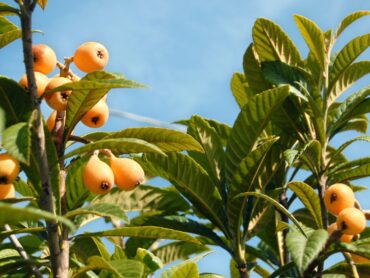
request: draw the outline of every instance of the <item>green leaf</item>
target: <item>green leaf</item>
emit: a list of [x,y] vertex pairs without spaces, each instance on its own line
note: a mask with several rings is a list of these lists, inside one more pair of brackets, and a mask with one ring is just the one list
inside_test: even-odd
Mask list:
[[[340,146],[332,153],[330,157],[330,161],[332,161],[338,156],[349,146],[354,143],[359,141],[370,142],[370,136],[361,136],[357,137],[347,141]],[[327,164],[330,165],[330,164],[331,163]]]
[[203,245],[200,245],[192,243],[185,242],[179,241],[181,242],[174,242],[163,245],[157,248],[152,251],[154,255],[156,255],[165,265],[173,262],[179,260],[183,260],[187,259],[192,255],[201,253],[210,250],[209,248]]
[[193,151],[203,152],[202,148],[198,142],[188,134],[178,131],[164,128],[150,127],[144,127],[142,128],[130,128],[120,131],[112,133],[105,137],[105,139],[122,138],[134,138],[143,140],[156,146],[165,152],[180,151],[188,150]]
[[137,251],[135,258],[135,259],[140,261],[143,262],[147,271],[144,271],[148,274],[151,273],[163,267],[163,264],[161,260],[151,252],[147,250],[142,248],[138,248]]
[[145,226],[141,227],[123,227],[115,229],[102,231],[103,232],[87,233],[76,236],[79,237],[88,237],[95,236],[104,237],[111,236],[109,237],[120,236],[146,238],[163,239],[180,240],[197,244],[202,244],[199,240],[183,232],[177,231],[172,229],[164,228],[153,226]]
[[65,126],[65,132],[69,135],[82,117],[92,107],[112,88],[142,88],[142,85],[126,79],[121,75],[109,73],[102,71],[96,71],[87,75],[78,82],[69,83],[47,92],[45,93],[50,93],[54,91],[67,90],[74,90],[68,101]]
[[0,17],[0,49],[12,42],[22,37],[22,33],[20,29],[14,24],[10,21],[4,17]]
[[105,259],[110,259],[111,256],[103,242],[98,238],[96,237],[91,237],[87,238],[76,238],[71,246],[71,253],[76,255],[85,262],[89,257],[95,256],[99,256]]
[[294,18],[297,26],[310,50],[321,68],[324,68],[326,62],[324,40],[324,35],[320,28],[312,21],[305,17],[299,15],[295,15]]
[[110,272],[116,276],[114,277],[123,278],[136,278],[141,277],[144,273],[144,266],[141,262],[134,260],[120,260],[108,261],[98,256],[94,256],[89,258],[87,262],[87,266],[80,268],[77,272],[72,275],[72,278],[76,278],[81,277],[88,271],[93,270],[106,270]]
[[0,134],[2,133],[6,126],[6,116],[4,111],[1,107],[0,110]]
[[298,182],[289,182],[288,186],[299,198],[304,205],[309,211],[314,219],[318,229],[322,229],[323,225],[321,215],[321,209],[320,200],[317,193],[313,190],[311,186],[307,185],[306,183],[300,182],[296,181]]
[[349,42],[338,54],[335,59],[333,63],[332,69],[330,73],[330,82],[333,84],[346,69],[351,65],[354,60],[370,46],[370,34],[368,34],[357,37]]
[[231,80],[231,90],[235,99],[241,109],[244,105],[245,105],[247,101],[252,95],[251,89],[249,87],[247,82],[246,81],[244,74],[240,73],[234,73]]
[[[330,273],[337,274],[342,274],[346,276],[339,276],[342,277],[353,277],[352,267],[346,262],[341,262],[334,265],[327,269],[322,273],[327,274],[332,274]],[[367,278],[369,273],[370,273],[370,264],[357,264],[356,267],[359,277],[363,278]],[[330,277],[325,275],[324,277]],[[337,278],[338,276],[334,277]]]
[[175,266],[163,272],[159,278],[199,278],[199,274],[197,264],[191,261],[187,261],[187,262]]
[[[0,76],[0,107],[4,110],[6,117],[6,128],[14,124],[21,122],[27,122],[32,112],[32,105],[30,96],[26,93],[24,89],[15,81],[3,76]],[[1,27],[1,20],[0,25]]]
[[217,274],[211,273],[202,273],[198,276],[201,278],[225,278],[225,276]]
[[6,16],[18,15],[19,14],[19,10],[2,2],[0,2],[0,15],[1,17]]
[[289,93],[289,86],[285,86],[266,91],[255,96],[247,102],[247,104],[243,107],[236,120],[230,135],[226,151],[225,160],[226,179],[230,182],[236,169],[238,168],[240,163],[247,154],[255,147],[257,140],[261,135],[262,132],[267,125],[274,112],[283,102]]
[[267,195],[263,194],[259,192],[246,192],[238,195],[233,199],[235,199],[248,196],[253,196],[259,198],[261,198],[268,202],[268,203],[272,205],[279,211],[286,215],[297,227],[305,238],[306,234],[302,226],[301,225],[293,215],[283,206],[278,202],[272,198]]
[[128,138],[116,138],[114,139],[104,139],[94,142],[85,145],[81,147],[75,149],[64,156],[64,159],[96,150],[103,149],[110,149],[113,153],[117,154],[142,153],[152,152],[164,154],[161,149],[156,146],[145,141],[140,139]]
[[287,234],[286,240],[286,244],[288,249],[291,253],[293,260],[297,266],[300,273],[303,273],[309,265],[318,255],[322,249],[323,249],[328,238],[328,234],[326,230],[317,230],[311,233],[307,238],[299,232],[291,232]]
[[367,15],[370,15],[370,11],[365,10],[362,10],[351,13],[342,20],[337,29],[335,34],[335,38],[339,37],[340,34],[350,25],[357,20]]
[[48,212],[37,209],[31,208],[23,208],[11,206],[7,204],[0,203],[0,211],[2,212],[0,215],[0,225],[9,224],[16,224],[22,221],[30,221],[34,220],[34,221],[43,219],[48,220],[55,220],[59,221],[70,228],[71,230],[75,230],[74,225],[68,220],[62,217],[54,215]]
[[140,161],[145,170],[148,169],[150,173],[154,173],[159,176],[168,180],[205,216],[213,223],[221,229],[225,229],[224,224],[225,215],[221,198],[216,186],[212,182],[209,176],[201,166],[188,156],[181,153],[168,153],[168,156],[165,156],[157,154],[146,154]]
[[30,161],[31,143],[31,126],[27,123],[22,122],[17,124],[16,124],[9,127],[4,131],[2,136],[3,146],[11,155],[19,161],[28,165]]
[[337,171],[331,174],[329,178],[332,183],[349,181],[367,177],[370,176],[370,162],[366,164],[362,165],[352,169],[345,169],[341,171]]
[[299,65],[301,62],[301,58],[300,54],[298,50],[287,34],[276,24],[272,21],[263,18],[259,18],[255,22],[252,33],[254,45],[255,48],[261,61],[261,62],[268,61],[280,61],[288,64],[295,65]]
[[38,1],[38,4],[44,11],[48,2],[48,0],[36,0]]
[[321,145],[319,141],[315,140],[310,140],[307,144],[302,147],[299,151],[293,150],[288,150],[284,152],[284,155],[286,155],[286,158],[290,166],[292,166],[298,161],[302,163],[308,167],[313,173],[318,173],[319,170],[320,172],[321,158]]
[[248,85],[248,88],[254,93],[259,93],[263,91],[267,90],[271,88],[270,84],[265,80],[262,73],[258,56],[255,50],[255,46],[252,44],[250,44],[247,49],[243,57],[243,61],[244,77],[247,83],[244,85]]

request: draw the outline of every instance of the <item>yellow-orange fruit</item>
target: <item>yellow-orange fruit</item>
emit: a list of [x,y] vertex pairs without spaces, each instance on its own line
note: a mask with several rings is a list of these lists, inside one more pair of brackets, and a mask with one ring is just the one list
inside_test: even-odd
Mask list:
[[[49,94],[45,95],[45,99],[47,103],[51,108],[55,110],[60,111],[66,110],[69,97],[72,92],[73,91],[67,90],[65,91],[59,91]],[[47,91],[71,82],[72,81],[68,79],[63,77],[55,77],[51,79],[50,80],[45,89]]]
[[13,184],[3,184],[1,185],[0,186],[0,200],[6,199],[9,198],[14,198],[15,196],[15,190]]
[[114,174],[114,180],[117,187],[121,189],[129,191],[134,189],[135,187],[144,182],[145,178],[145,174],[142,168],[139,163],[132,159],[126,158],[119,158],[112,156],[110,159],[110,163],[112,170]]
[[104,125],[107,121],[109,117],[109,108],[104,99],[101,99],[98,103],[93,106],[81,119],[82,123],[89,127],[94,128],[98,128]]
[[351,254],[353,262],[358,263],[370,263],[370,259],[367,258],[356,254]]
[[337,215],[344,209],[353,207],[355,202],[355,198],[354,194],[352,190],[349,186],[346,185],[341,183],[331,185],[325,192],[324,200],[326,207],[328,211],[335,215]]
[[78,69],[86,73],[89,73],[94,71],[103,70],[108,62],[109,58],[109,54],[106,48],[102,44],[95,42],[86,42],[79,46],[75,52],[73,60]]
[[4,154],[0,154],[0,184],[8,184],[12,183],[19,173],[20,169],[19,163],[15,158],[10,155],[6,153],[2,153]]
[[355,235],[360,233],[365,229],[366,225],[366,218],[363,212],[360,210],[356,208],[345,208],[338,214],[336,223],[339,230],[340,230],[345,234],[351,235]]
[[[341,239],[342,242],[344,242],[348,243],[352,241],[353,235],[343,234],[340,239]],[[330,236],[334,231],[338,230],[337,229],[337,225],[335,222],[333,223],[329,226],[327,230]]]
[[[44,74],[39,72],[35,72],[35,77],[37,89],[37,94],[39,98],[44,92],[47,85],[49,81],[49,78],[45,75]],[[28,90],[28,82],[26,74],[24,74],[19,81],[19,84],[23,87],[24,87],[27,92]]]
[[111,169],[107,164],[100,160],[97,155],[92,155],[87,163],[84,168],[83,173],[83,178],[84,184],[89,191],[95,194],[104,194],[110,191],[114,183],[114,177],[113,173]]
[[57,61],[57,58],[55,53],[49,46],[42,44],[32,45],[33,60],[34,62],[34,70],[42,73],[47,74],[51,73],[54,69],[56,65]]

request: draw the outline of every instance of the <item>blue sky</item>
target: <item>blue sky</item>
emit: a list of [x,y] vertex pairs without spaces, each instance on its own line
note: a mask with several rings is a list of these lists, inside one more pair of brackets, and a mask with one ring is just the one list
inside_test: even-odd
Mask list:
[[[128,78],[149,85],[147,90],[114,90],[109,94],[108,103],[112,108],[154,118],[167,122],[187,118],[196,113],[206,117],[232,124],[238,113],[238,108],[230,92],[229,85],[233,72],[242,71],[242,57],[247,46],[251,41],[251,29],[256,18],[265,17],[274,20],[288,32],[304,55],[308,50],[294,23],[292,14],[301,14],[315,21],[322,29],[335,28],[341,19],[350,12],[361,9],[370,9],[370,3],[365,0],[350,1],[346,0],[219,0],[138,0],[134,1],[122,0],[99,1],[95,0],[65,0],[61,1],[49,0],[46,12],[37,9],[34,20],[34,28],[42,30],[44,34],[35,34],[33,43],[44,43],[50,45],[55,51],[60,61],[66,56],[72,56],[76,48],[85,41],[99,41],[107,47],[110,53],[110,61],[106,69],[113,72],[121,72]],[[21,45],[18,40],[0,51],[0,73],[18,80],[24,71],[21,54]],[[199,263],[201,271],[213,271],[228,276],[229,257],[219,250]],[[338,42],[338,47],[343,46],[345,42],[357,35],[366,33],[370,24],[370,17],[353,25]],[[143,124],[130,120],[112,116],[103,130],[115,130]],[[369,146],[360,144],[348,150],[348,154],[352,157],[362,156]],[[360,200],[366,207],[365,193],[358,196]],[[80,126],[77,133],[90,131],[87,127]],[[359,84],[364,85],[369,83],[369,79],[364,79]],[[361,57],[369,60],[369,51]],[[44,107],[46,115],[51,111]],[[335,142],[339,144],[344,137]],[[12,4],[14,1],[4,1]],[[366,179],[363,184],[369,183]]]

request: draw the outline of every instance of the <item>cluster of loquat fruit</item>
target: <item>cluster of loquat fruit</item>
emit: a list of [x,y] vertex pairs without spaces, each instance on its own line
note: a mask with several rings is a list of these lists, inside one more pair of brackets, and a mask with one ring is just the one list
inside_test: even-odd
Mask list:
[[[324,200],[326,208],[329,212],[337,217],[336,222],[332,223],[328,228],[328,232],[330,235],[335,231],[339,230],[342,234],[340,240],[347,243],[351,242],[354,237],[358,238],[360,233],[364,231],[366,227],[366,218],[364,213],[359,206],[357,201],[356,201],[354,192],[348,185],[341,183],[337,183],[330,186],[325,193]],[[364,257],[352,254],[353,261],[357,263],[368,263],[370,260]]]
[[[61,70],[65,68],[57,60],[56,54],[49,46],[41,44],[35,45],[32,48],[35,78],[37,89],[37,94],[40,100],[45,99],[47,104],[54,110],[47,120],[47,128],[52,133],[54,129],[58,111],[65,111],[67,108],[67,104],[72,91],[61,91],[45,94],[43,93],[47,91],[71,82],[76,82],[81,79],[69,70],[69,63],[74,62],[78,69],[86,73],[103,70],[108,62],[109,54],[106,48],[98,42],[86,42],[77,48],[73,57],[66,59],[66,65],[68,62],[67,74],[58,74],[49,79],[46,75],[51,73],[58,64]],[[110,166],[98,158],[98,152],[94,152],[85,166],[83,173],[83,178],[84,184],[89,191],[95,194],[103,194],[108,192],[114,184],[120,189],[127,190],[131,190],[144,181],[145,175],[143,170],[139,163],[132,159],[116,157],[109,150],[105,150],[103,153],[109,156]],[[0,199],[11,198],[15,198],[15,190],[12,183],[18,175],[20,171],[20,166],[18,161],[8,153],[4,153],[0,155]],[[105,96],[82,117],[81,122],[89,127],[96,128],[100,127],[105,124],[109,116],[109,110]],[[25,73],[19,81],[20,85],[28,91],[28,81]]]

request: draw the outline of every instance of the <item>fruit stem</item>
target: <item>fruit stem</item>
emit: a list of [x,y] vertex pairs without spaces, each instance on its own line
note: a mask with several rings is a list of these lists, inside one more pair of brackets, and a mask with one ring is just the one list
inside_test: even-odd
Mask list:
[[60,77],[67,77],[69,76],[73,78],[74,76],[74,75],[70,69],[69,70],[70,65],[73,61],[73,57],[68,57],[64,58],[65,62],[64,64],[58,61],[57,60],[57,64],[56,64],[60,71]]
[[85,138],[73,135],[70,135],[68,139],[69,140],[85,144],[88,144],[92,142],[92,140]]
[[100,149],[99,152],[100,153],[104,155],[108,156],[108,158],[115,158],[115,157],[111,150],[109,149]]
[[355,208],[356,208],[362,211],[361,205],[360,205],[359,201],[355,199],[355,205],[354,203]]

